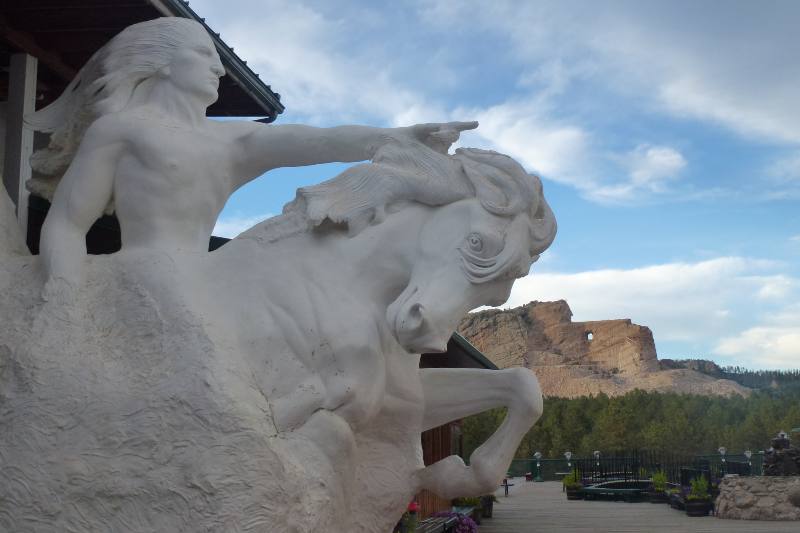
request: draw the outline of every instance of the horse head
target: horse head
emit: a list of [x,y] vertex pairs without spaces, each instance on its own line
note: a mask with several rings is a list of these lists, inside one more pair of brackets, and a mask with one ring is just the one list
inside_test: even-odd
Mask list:
[[535,176],[529,175],[510,157],[495,152],[473,149],[462,149],[454,156],[461,164],[461,171],[475,190],[475,196],[454,202],[438,209],[426,223],[420,234],[418,253],[409,284],[387,310],[387,319],[398,341],[411,353],[445,352],[447,342],[458,323],[468,311],[483,305],[497,306],[508,300],[513,281],[528,274],[530,266],[551,243],[556,231],[555,219],[542,194],[541,181]]
[[426,206],[425,215],[419,217],[419,229],[405,220],[404,234],[416,238],[416,247],[409,250],[411,267],[404,288],[387,307],[386,320],[397,341],[410,353],[442,352],[461,318],[470,310],[483,305],[499,305],[507,300],[514,280],[527,274],[531,265],[555,238],[556,220],[544,198],[539,178],[529,174],[511,157],[492,151],[476,149],[458,149],[455,155],[440,154],[421,144],[408,145],[395,142],[381,148],[371,163],[355,166],[329,181],[315,186],[299,189],[297,198],[284,211],[302,211],[312,226],[323,226],[325,222],[346,225],[351,238],[413,204]]

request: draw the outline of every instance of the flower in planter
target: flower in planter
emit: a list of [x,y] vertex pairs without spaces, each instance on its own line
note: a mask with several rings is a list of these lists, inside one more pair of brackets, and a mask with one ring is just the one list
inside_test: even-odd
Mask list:
[[458,521],[453,530],[454,533],[478,533],[478,525],[469,517],[459,513],[447,512],[439,512],[432,515],[436,517],[455,517]]

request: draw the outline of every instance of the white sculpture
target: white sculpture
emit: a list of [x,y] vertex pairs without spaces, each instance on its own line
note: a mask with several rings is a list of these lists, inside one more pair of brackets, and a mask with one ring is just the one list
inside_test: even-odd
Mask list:
[[[501,480],[522,436],[541,414],[542,396],[530,370],[419,369],[419,353],[442,351],[461,317],[471,308],[505,302],[515,278],[523,276],[555,236],[555,220],[542,195],[540,182],[507,156],[473,148],[446,153],[466,123],[426,126],[380,134],[378,146],[351,149],[352,159],[369,151],[373,161],[353,167],[326,183],[301,189],[282,215],[255,226],[214,253],[203,253],[213,209],[207,203],[186,227],[152,204],[153,227],[123,228],[124,250],[109,256],[78,257],[81,288],[72,301],[42,302],[39,258],[0,252],[0,479],[0,531],[143,531],[389,532],[416,491],[427,488],[446,498],[492,492]],[[425,468],[419,443],[422,430],[498,406],[509,407],[507,421],[470,457],[470,467],[454,456]],[[131,154],[119,161],[113,187],[119,219],[135,223],[146,212],[124,211],[130,189],[118,184],[128,168],[145,172],[144,180],[165,176],[168,154],[154,149],[147,154],[165,165],[149,174]],[[289,126],[284,148],[324,142],[317,130]],[[51,276],[61,276],[57,242],[52,240],[51,258],[41,257]],[[182,214],[201,198],[187,193],[186,198],[166,189]],[[351,139],[374,139],[374,130],[345,128]],[[177,168],[168,176],[179,190],[187,173]],[[106,194],[94,197],[94,213],[109,201]],[[231,187],[221,185],[211,200],[226,197]],[[58,189],[81,180],[67,174]],[[220,135],[214,141],[239,155]],[[73,194],[57,192],[68,206]],[[137,190],[141,203],[153,200]]]
[[77,286],[81,285],[86,231],[113,203],[121,227],[123,248],[157,248],[169,251],[206,251],[213,226],[227,199],[236,189],[273,168],[338,161],[349,162],[370,159],[379,146],[391,138],[415,138],[437,146],[462,130],[477,127],[477,123],[426,124],[407,128],[386,129],[355,126],[316,128],[300,125],[268,125],[247,121],[213,121],[206,118],[206,108],[216,101],[219,79],[225,72],[210,37],[199,23],[188,19],[167,17],[129,26],[95,54],[56,102],[26,119],[36,129],[52,132],[50,146],[32,157],[34,169],[53,178],[31,181],[31,189],[47,196],[57,182],[51,208],[42,230],[40,248],[46,280]]

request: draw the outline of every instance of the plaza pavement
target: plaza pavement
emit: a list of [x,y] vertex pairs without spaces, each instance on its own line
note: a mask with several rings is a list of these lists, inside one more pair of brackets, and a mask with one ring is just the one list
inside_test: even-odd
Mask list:
[[765,533],[800,532],[800,522],[779,522],[724,520],[713,517],[689,518],[684,512],[675,510],[664,504],[611,502],[607,501],[567,501],[559,482],[525,482],[523,478],[515,478],[508,497],[504,497],[502,488],[496,494],[499,502],[494,505],[493,518],[483,519],[478,533],[573,533],[640,533],[659,532],[682,533]]

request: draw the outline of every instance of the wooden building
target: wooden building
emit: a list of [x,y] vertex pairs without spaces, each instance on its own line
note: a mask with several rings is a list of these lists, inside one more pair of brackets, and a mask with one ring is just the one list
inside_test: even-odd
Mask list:
[[[211,35],[227,74],[220,79],[219,100],[208,109],[208,116],[228,116],[249,117],[271,123],[284,109],[279,95],[263,82],[231,48],[190,8],[188,3],[180,0],[5,0],[0,5],[0,169],[7,192],[17,208],[17,218],[26,234],[28,245],[35,254],[38,250],[39,229],[50,204],[39,198],[30,199],[24,184],[30,177],[29,158],[34,149],[46,141],[46,136],[38,135],[23,125],[23,116],[43,107],[56,99],[94,52],[129,25],[163,16],[175,16],[193,19],[204,25]],[[119,229],[115,217],[102,217],[91,230],[87,240],[89,253],[109,253],[119,249]]]

